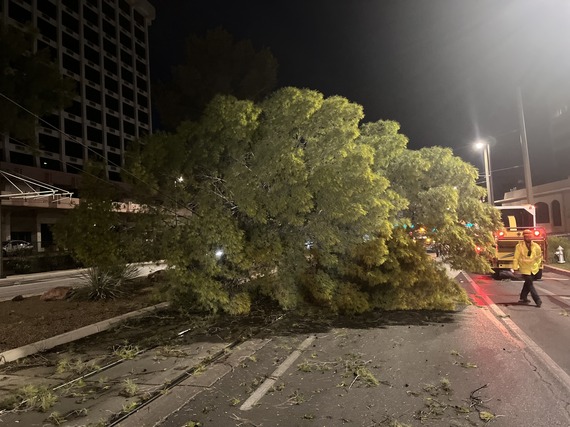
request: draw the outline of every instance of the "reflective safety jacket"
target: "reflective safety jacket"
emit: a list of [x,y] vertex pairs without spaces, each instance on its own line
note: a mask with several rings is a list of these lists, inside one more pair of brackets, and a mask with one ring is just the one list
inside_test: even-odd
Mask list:
[[529,254],[529,250],[525,242],[521,240],[517,245],[515,249],[514,260],[514,270],[518,269],[521,274],[536,274],[540,269],[542,261],[542,252],[540,247],[536,242],[531,242],[530,251],[530,256]]

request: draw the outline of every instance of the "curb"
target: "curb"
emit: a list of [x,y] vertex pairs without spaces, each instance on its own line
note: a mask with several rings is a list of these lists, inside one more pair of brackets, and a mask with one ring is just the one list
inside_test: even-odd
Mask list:
[[545,264],[544,268],[551,271],[568,276],[570,276],[570,270],[568,270],[552,266],[553,265]]
[[60,345],[68,343],[109,329],[113,326],[127,319],[143,315],[153,311],[168,307],[170,305],[167,301],[156,305],[134,311],[68,332],[23,346],[0,353],[0,366],[7,363],[36,353],[45,351]]

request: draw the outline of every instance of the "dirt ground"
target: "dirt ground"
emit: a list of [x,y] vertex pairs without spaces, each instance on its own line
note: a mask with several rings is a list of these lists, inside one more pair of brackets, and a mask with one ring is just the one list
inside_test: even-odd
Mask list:
[[83,301],[72,299],[60,301],[42,301],[39,296],[27,298],[21,301],[10,301],[0,302],[0,352],[15,348],[70,331],[142,308],[150,306],[157,303],[148,289],[140,288],[127,296],[117,299],[101,301]]

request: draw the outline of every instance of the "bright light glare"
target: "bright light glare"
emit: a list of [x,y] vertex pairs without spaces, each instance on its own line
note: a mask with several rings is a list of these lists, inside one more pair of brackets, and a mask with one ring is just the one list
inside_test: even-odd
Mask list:
[[487,146],[487,142],[484,140],[480,139],[476,141],[475,140],[474,147],[475,149],[480,150],[486,147]]
[[220,259],[224,254],[224,251],[222,249],[218,249],[217,251],[216,249],[215,255],[216,259]]

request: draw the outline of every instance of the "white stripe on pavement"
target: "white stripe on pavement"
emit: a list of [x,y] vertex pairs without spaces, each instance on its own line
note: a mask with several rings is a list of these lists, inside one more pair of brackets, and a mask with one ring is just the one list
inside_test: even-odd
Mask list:
[[244,403],[239,409],[244,411],[250,410],[270,389],[274,384],[286,371],[312,342],[317,338],[314,334],[303,341],[296,351],[290,354],[288,358],[266,379]]

